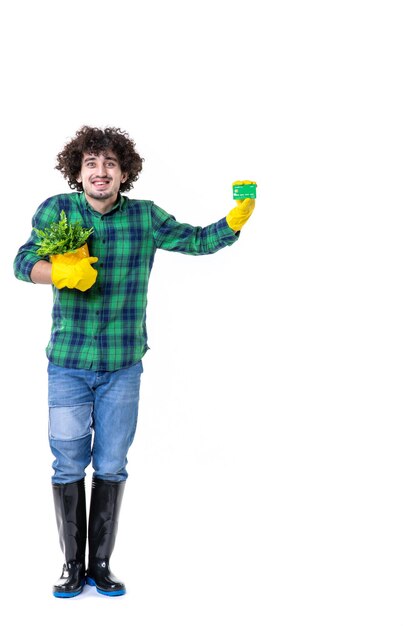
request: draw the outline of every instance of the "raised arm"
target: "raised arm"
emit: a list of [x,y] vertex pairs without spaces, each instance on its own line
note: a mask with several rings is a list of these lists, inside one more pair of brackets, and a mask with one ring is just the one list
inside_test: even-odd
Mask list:
[[194,226],[176,221],[174,217],[155,205],[152,205],[152,222],[154,239],[157,247],[167,250],[182,252],[186,254],[197,255],[211,254],[226,246],[231,245],[237,241],[241,229],[253,212],[256,200],[248,198],[244,200],[237,200],[236,205],[224,218],[206,227]]

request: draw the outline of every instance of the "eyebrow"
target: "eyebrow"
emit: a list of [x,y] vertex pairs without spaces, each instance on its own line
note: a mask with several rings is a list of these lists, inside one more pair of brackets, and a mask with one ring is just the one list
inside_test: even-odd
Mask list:
[[[96,160],[98,157],[98,155],[89,155],[83,159],[84,164],[85,163],[87,162]],[[118,159],[115,157],[103,154],[105,155],[102,156],[104,156],[106,160],[110,160],[115,162],[118,163]]]

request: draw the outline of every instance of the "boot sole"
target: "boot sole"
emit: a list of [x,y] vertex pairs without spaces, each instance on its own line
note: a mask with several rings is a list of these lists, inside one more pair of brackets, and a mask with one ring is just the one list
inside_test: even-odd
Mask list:
[[125,594],[127,590],[123,589],[112,591],[107,591],[98,587],[93,579],[89,577],[86,578],[86,582],[89,586],[93,586],[96,587],[97,592],[103,595],[110,596],[120,596]]
[[73,591],[69,592],[63,592],[53,591],[53,596],[59,598],[70,598],[78,596],[83,590],[83,588],[85,583],[83,583],[82,587],[78,590]]

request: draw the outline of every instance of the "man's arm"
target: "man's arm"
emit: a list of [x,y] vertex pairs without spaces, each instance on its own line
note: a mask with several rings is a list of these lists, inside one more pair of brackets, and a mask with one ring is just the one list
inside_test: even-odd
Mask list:
[[174,217],[152,203],[151,211],[152,215],[153,235],[156,247],[166,250],[179,252],[192,255],[202,255],[214,253],[226,246],[231,245],[237,241],[239,237],[239,233],[235,233],[228,225],[225,217],[217,222],[205,227],[193,226],[189,224],[177,222]]
[[38,284],[45,284],[52,285],[52,265],[49,261],[39,260],[33,267],[30,276],[32,282]]
[[[239,237],[241,229],[253,212],[255,205],[255,199],[251,196],[242,195],[242,199],[236,199],[236,206],[223,218],[217,222],[205,227],[197,227],[177,222],[173,216],[167,213],[153,203],[151,209],[153,236],[157,248],[162,248],[166,250],[176,251],[194,255],[211,254],[226,246],[232,245]],[[256,187],[256,182],[244,180],[246,181],[236,181],[232,186],[241,186],[250,185]]]
[[38,254],[38,237],[33,228],[43,230],[51,224],[59,219],[59,213],[58,196],[48,198],[48,199],[39,206],[32,220],[32,230],[27,242],[20,247],[14,260],[14,272],[17,279],[29,282],[33,282],[43,284],[51,284],[51,269],[50,264],[45,257],[41,259]]

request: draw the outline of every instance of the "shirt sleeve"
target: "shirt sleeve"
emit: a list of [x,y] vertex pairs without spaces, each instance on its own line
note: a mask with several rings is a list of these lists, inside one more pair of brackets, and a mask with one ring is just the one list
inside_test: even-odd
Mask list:
[[49,260],[49,256],[42,257],[37,254],[38,244],[37,246],[38,238],[33,228],[43,230],[51,225],[52,222],[56,222],[59,218],[59,210],[57,197],[53,197],[48,199],[40,205],[32,219],[32,231],[28,240],[20,247],[14,260],[14,275],[20,280],[28,282],[32,282],[30,275],[33,268],[36,263],[41,260]]
[[240,233],[235,233],[228,225],[225,217],[214,223],[205,227],[193,226],[186,223],[177,222],[175,218],[159,207],[152,203],[151,211],[152,217],[153,236],[157,248],[193,255],[205,255],[214,253],[221,249],[234,243],[238,240]]

